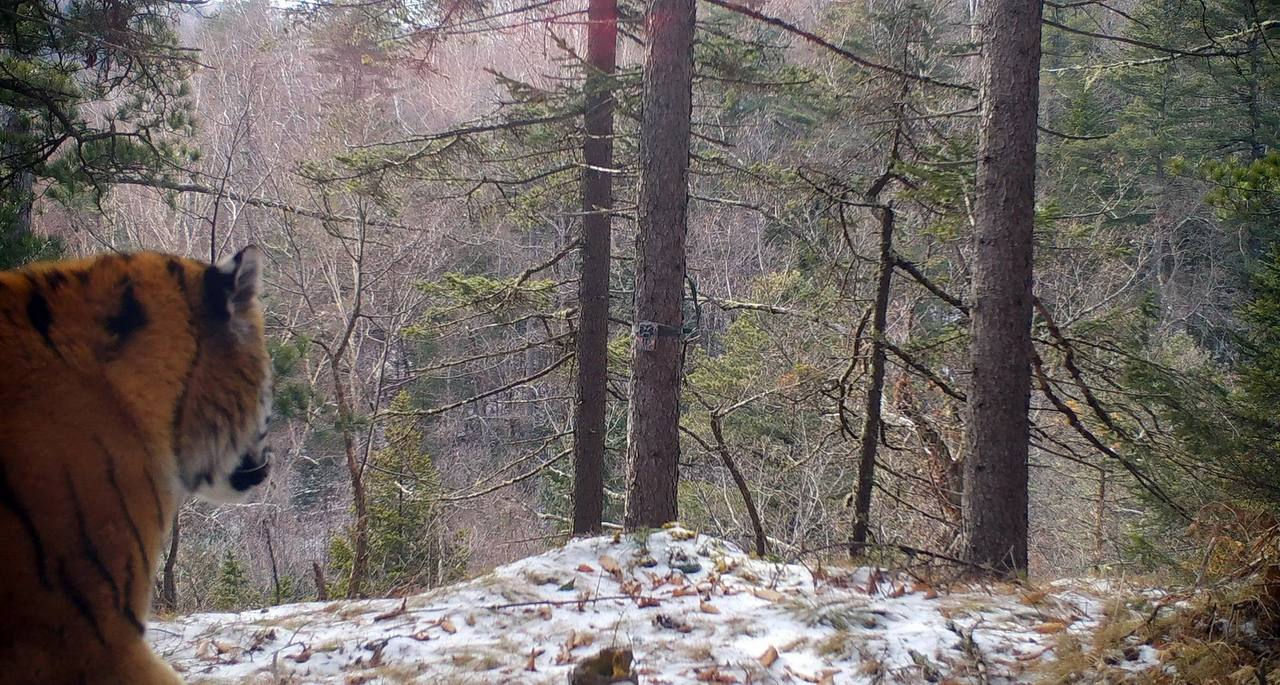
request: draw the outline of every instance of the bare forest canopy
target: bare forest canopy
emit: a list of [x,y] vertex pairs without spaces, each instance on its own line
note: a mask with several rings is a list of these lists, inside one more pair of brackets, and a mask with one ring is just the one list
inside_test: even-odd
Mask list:
[[[645,184],[645,169],[667,158],[647,147],[680,127],[645,135],[646,76],[675,68],[646,52],[645,4],[618,0],[615,69],[602,71],[585,0],[501,2],[117,0],[109,3],[21,0],[0,5],[0,265],[108,250],[157,249],[211,260],[252,241],[266,251],[266,305],[276,377],[275,470],[259,502],[228,508],[184,506],[160,594],[171,610],[246,607],[330,595],[386,595],[445,583],[564,541],[575,523],[575,410],[584,330],[601,340],[595,363],[603,487],[597,523],[620,527],[626,517],[628,425],[659,409],[629,400],[636,345],[667,349],[682,371],[669,438],[680,443],[673,505],[684,525],[788,560],[857,549],[884,564],[955,559],[961,555],[980,145],[983,47],[978,0],[702,0],[693,39],[684,276],[667,306],[679,323],[636,315],[637,289],[652,286],[663,263],[637,254],[637,227],[670,196]],[[1028,541],[1033,573],[1196,568],[1199,531],[1247,512],[1274,512],[1280,501],[1275,407],[1280,396],[1280,43],[1280,6],[1244,0],[1118,0],[1043,4],[1035,178]],[[611,182],[612,206],[583,200],[584,187]],[[606,262],[603,273],[582,268],[588,238]],[[591,118],[607,100],[612,122]],[[586,306],[606,324],[586,326]]]

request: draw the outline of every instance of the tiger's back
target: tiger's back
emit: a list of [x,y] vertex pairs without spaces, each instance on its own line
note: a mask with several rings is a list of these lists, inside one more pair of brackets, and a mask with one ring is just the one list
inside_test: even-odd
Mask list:
[[168,529],[181,498],[191,492],[216,501],[237,499],[267,476],[266,424],[269,412],[270,374],[257,298],[260,253],[252,246],[217,266],[160,254],[110,255],[88,260],[44,263],[0,274],[0,547],[9,563],[0,566],[0,670],[6,683],[178,683],[178,677],[152,654],[143,640],[153,578]]

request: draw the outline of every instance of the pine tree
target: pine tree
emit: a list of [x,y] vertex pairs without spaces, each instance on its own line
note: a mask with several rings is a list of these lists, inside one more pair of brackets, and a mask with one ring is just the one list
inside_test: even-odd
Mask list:
[[685,277],[694,37],[696,6],[692,0],[655,0],[649,8],[648,47],[645,63],[640,152],[640,174],[634,325],[637,333],[633,346],[628,443],[628,479],[625,524],[628,528],[655,527],[676,519],[680,443],[679,428],[683,322],[682,307]]
[[190,133],[192,122],[186,79],[194,61],[190,52],[179,45],[176,24],[180,12],[191,3],[178,0],[91,0],[67,3],[50,0],[21,0],[5,3],[0,19],[0,167],[0,267],[56,253],[56,244],[31,236],[31,218],[35,189],[46,182],[53,197],[64,200],[100,193],[121,177],[143,181],[193,154],[174,133]]
[[984,97],[975,207],[975,254],[973,270],[973,300],[968,439],[971,451],[966,457],[963,499],[965,560],[1006,573],[1026,572],[1028,560],[1028,474],[1032,285],[1032,257],[1035,186],[1035,155],[1040,47],[1040,6],[1018,0],[991,0],[983,4],[984,60],[982,80]]
[[575,398],[573,532],[577,534],[599,533],[603,521],[608,367],[609,286],[612,214],[614,111],[615,105],[613,75],[616,66],[617,0],[591,0],[588,11],[589,21],[587,44],[588,75],[583,88],[584,108],[583,174],[582,179],[583,211],[579,303],[579,323],[576,335],[577,389]]
[[223,610],[240,610],[255,604],[259,599],[257,591],[252,584],[246,564],[227,549],[219,566],[218,576],[211,594],[211,599],[214,607]]
[[[370,537],[370,588],[375,594],[405,587],[430,587],[458,579],[465,568],[465,560],[452,543],[440,519],[440,476],[431,456],[423,447],[423,437],[413,416],[397,416],[389,421],[385,434],[386,445],[374,455],[367,478]],[[413,408],[408,392],[400,392],[389,407],[392,412],[405,412]]]

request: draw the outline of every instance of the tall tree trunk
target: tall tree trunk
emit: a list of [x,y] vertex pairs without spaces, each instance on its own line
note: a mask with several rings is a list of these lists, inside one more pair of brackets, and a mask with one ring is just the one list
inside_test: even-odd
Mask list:
[[[11,222],[3,229],[11,234],[5,241],[16,244],[31,235],[31,215],[33,199],[34,174],[28,166],[23,147],[30,130],[29,123],[16,108],[0,107],[0,131],[8,142],[0,147],[0,176],[5,181],[0,191],[0,204],[10,204],[14,210]],[[1,269],[12,265],[0,265]]]
[[158,604],[169,611],[176,611],[178,603],[176,584],[176,564],[180,539],[180,512],[175,511],[173,520],[169,550],[163,566]]
[[[1266,151],[1266,146],[1261,139],[1261,132],[1264,126],[1261,112],[1262,106],[1260,89],[1261,51],[1261,37],[1254,33],[1247,42],[1249,58],[1249,69],[1246,76],[1248,89],[1247,102],[1249,129],[1247,144],[1249,145],[1249,160],[1254,161],[1264,158]],[[1251,20],[1257,22],[1262,18],[1254,15]]]
[[356,437],[352,426],[353,414],[341,375],[339,358],[332,358],[330,364],[345,456],[351,484],[354,515],[352,534],[353,560],[347,591],[347,598],[361,598],[368,573],[368,557],[369,519],[365,485],[363,481],[363,468],[357,456]]
[[882,405],[886,363],[885,338],[887,326],[887,316],[894,265],[893,240],[894,213],[891,207],[875,207],[874,212],[880,221],[878,279],[872,315],[870,379],[864,409],[864,421],[860,438],[858,478],[854,495],[854,520],[852,540],[849,551],[853,556],[861,554],[866,545],[870,523],[870,512],[874,482],[875,463],[882,425]]
[[1107,472],[1105,468],[1098,470],[1098,478],[1097,499],[1095,504],[1094,521],[1094,542],[1093,566],[1100,571],[1104,560],[1107,540],[1106,533],[1107,507],[1108,498],[1107,491]]
[[578,366],[574,429],[575,462],[573,534],[589,534],[601,531],[604,505],[604,464],[607,381],[607,355],[611,232],[614,98],[612,88],[612,77],[616,64],[617,18],[616,0],[590,0],[588,10],[587,67],[589,71],[585,86],[585,139],[583,145],[584,168],[582,179],[583,206],[584,210],[579,291],[579,324],[576,341],[576,358]]
[[687,221],[690,126],[692,107],[692,55],[696,8],[694,0],[652,0],[648,17],[647,51],[644,69],[640,147],[641,178],[639,200],[635,298],[635,321],[628,430],[628,479],[625,524],[627,528],[655,526],[677,519],[682,309]]
[[317,595],[317,601],[328,601],[328,591],[322,567],[318,561],[313,561],[312,564],[313,577]]
[[266,520],[263,520],[263,529],[271,567],[274,595],[274,604],[278,605],[282,603],[282,590],[278,568],[278,566],[271,535],[271,528]]
[[969,403],[968,445],[963,498],[965,560],[1010,575],[1027,569],[1029,427],[1033,233],[1041,4],[1024,0],[983,0],[981,13],[984,44],[982,83],[983,101],[976,188],[971,345],[972,376]]

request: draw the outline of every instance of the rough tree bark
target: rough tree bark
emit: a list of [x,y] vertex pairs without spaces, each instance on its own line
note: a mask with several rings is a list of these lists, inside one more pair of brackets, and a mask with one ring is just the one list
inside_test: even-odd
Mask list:
[[677,519],[677,502],[682,311],[687,220],[690,123],[692,108],[692,55],[696,8],[694,0],[652,0],[647,20],[647,51],[644,70],[640,148],[641,177],[639,199],[635,299],[636,338],[633,347],[628,434],[628,477],[625,528],[656,526]]
[[585,86],[585,139],[583,145],[584,168],[582,179],[583,206],[584,210],[579,291],[579,322],[576,341],[577,385],[574,428],[575,462],[573,534],[589,534],[601,531],[604,505],[604,473],[610,256],[611,241],[613,102],[612,79],[616,64],[617,20],[616,0],[590,0],[588,8],[587,66],[589,71]]
[[[874,482],[875,464],[882,426],[881,415],[885,375],[886,353],[884,344],[887,326],[887,317],[895,259],[893,249],[894,210],[887,206],[878,206],[872,209],[879,220],[879,256],[877,289],[872,312],[870,378],[864,409],[864,421],[860,438],[858,479],[855,487],[853,532],[849,552],[853,555],[861,555],[866,545],[870,523],[870,512]],[[878,200],[878,189],[875,195],[869,196],[872,203]]]
[[976,187],[971,338],[971,382],[963,502],[965,560],[1010,575],[1027,569],[1029,420],[1032,296],[1032,263],[1041,4],[1024,0],[983,0],[981,11],[984,58],[982,76],[983,101]]

